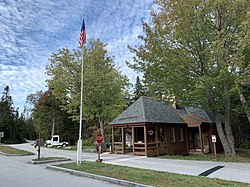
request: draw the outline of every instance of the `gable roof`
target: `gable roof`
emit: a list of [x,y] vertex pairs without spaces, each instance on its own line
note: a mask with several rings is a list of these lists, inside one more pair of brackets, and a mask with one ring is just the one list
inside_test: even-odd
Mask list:
[[185,124],[184,120],[180,117],[177,111],[171,106],[166,106],[163,102],[148,98],[149,97],[142,96],[117,117],[111,122],[111,125],[120,124],[125,124],[146,123],[153,123],[174,124]]
[[211,123],[212,123],[212,121],[205,110],[203,109],[191,107],[186,107],[186,110],[189,116],[191,117],[195,117],[199,119],[204,122]]
[[[200,108],[188,107],[184,107],[186,108],[177,109],[178,113],[179,113],[181,118],[188,124],[188,127],[197,127],[201,125],[202,124],[210,124],[215,123],[215,117],[211,110],[205,110]],[[224,119],[223,116],[220,115],[221,122],[224,123]]]

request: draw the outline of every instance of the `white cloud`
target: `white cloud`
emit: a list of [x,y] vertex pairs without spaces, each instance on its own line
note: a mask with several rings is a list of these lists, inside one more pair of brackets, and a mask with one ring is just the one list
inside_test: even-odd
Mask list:
[[127,44],[133,46],[139,44],[138,35],[142,34],[141,20],[148,22],[149,18],[149,11],[153,4],[151,0],[125,0],[98,0],[94,1],[90,0],[77,0],[73,1],[63,0],[58,1],[50,0],[24,0],[20,1],[12,0],[0,0],[0,93],[5,86],[9,85],[16,106],[20,107],[25,105],[26,96],[37,91],[46,89],[45,84],[46,75],[44,74],[45,66],[49,63],[48,59],[53,52],[57,52],[60,48],[68,46],[71,49],[78,47],[78,41],[82,18],[82,14],[85,14],[85,18],[87,38],[99,38],[102,42],[109,44],[107,48],[110,55],[114,55],[117,63],[117,67],[121,67],[122,72],[134,81],[136,74],[125,65],[125,59],[131,59],[132,55],[127,48]]

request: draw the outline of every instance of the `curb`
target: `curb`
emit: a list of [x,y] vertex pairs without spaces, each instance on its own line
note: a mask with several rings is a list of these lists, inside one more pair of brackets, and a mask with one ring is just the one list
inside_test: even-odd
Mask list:
[[35,155],[35,153],[19,154],[9,154],[2,152],[0,152],[0,154],[4,155],[5,156],[28,156]]
[[48,165],[47,164],[46,169],[56,170],[54,171],[59,171],[71,174],[71,175],[75,175],[79,176],[86,177],[94,179],[100,180],[111,183],[125,186],[134,187],[154,187],[152,186],[146,185],[137,183],[124,180],[114,178],[98,175],[93,174],[79,171],[74,170],[65,168],[58,167],[56,166]]
[[59,159],[51,160],[37,161],[31,161],[32,164],[42,164],[47,163],[58,162],[69,161],[72,159],[68,159],[64,158],[66,159]]

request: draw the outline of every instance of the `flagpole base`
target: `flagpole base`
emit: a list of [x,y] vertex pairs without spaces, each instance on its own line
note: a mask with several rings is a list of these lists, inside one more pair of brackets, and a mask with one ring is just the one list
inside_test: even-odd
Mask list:
[[77,145],[77,162],[75,163],[80,164],[81,164],[82,159],[81,161],[82,151],[82,140],[78,140]]

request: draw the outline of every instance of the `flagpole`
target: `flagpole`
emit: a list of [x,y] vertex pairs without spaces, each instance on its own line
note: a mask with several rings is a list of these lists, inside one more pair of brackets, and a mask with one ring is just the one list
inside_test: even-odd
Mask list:
[[82,56],[81,71],[81,89],[80,104],[80,117],[79,132],[79,137],[77,149],[77,164],[81,164],[82,147],[82,114],[83,98],[83,82],[84,76],[83,78],[84,71],[84,67],[83,52],[83,46],[82,49]]
[[[81,43],[82,54],[81,71],[81,86],[80,103],[80,115],[79,132],[79,137],[77,145],[77,164],[81,164],[82,148],[82,115],[83,111],[82,113],[83,103],[83,90],[84,74],[84,51],[83,46]],[[83,20],[83,25],[84,23],[84,18]],[[85,26],[84,24],[84,28],[85,29]],[[84,30],[84,32],[86,31]],[[86,37],[86,35],[84,36]],[[84,39],[86,40],[86,38]]]

